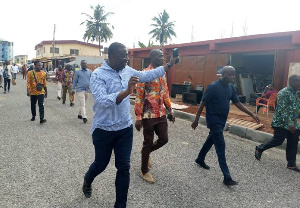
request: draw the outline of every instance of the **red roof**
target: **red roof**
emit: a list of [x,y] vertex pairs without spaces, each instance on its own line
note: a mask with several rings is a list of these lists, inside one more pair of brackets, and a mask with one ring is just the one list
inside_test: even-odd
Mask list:
[[[94,44],[80,41],[74,40],[55,40],[55,44],[76,44],[85,45],[90,47],[99,48],[99,45]],[[52,40],[48,41],[50,40],[46,41],[43,41],[35,46],[35,51],[38,47],[42,47],[44,45],[48,44],[52,44],[53,41]],[[103,48],[102,44],[100,47]]]

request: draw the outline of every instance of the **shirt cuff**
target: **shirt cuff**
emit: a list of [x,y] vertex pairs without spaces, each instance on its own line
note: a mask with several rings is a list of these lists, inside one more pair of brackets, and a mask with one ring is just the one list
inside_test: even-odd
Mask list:
[[142,120],[142,116],[140,115],[136,115],[136,120]]

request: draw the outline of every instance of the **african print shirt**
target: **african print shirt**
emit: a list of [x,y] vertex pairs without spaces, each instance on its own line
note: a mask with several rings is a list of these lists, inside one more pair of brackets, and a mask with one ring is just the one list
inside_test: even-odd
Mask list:
[[299,124],[297,120],[298,117],[300,113],[300,107],[299,100],[297,95],[297,91],[293,90],[292,88],[288,86],[288,87],[284,88],[278,92],[276,109],[275,110],[273,117],[272,123],[272,127],[278,127],[286,129],[288,129],[289,126],[294,125],[295,129],[299,129]]
[[63,80],[63,76],[64,70],[61,70],[61,72],[58,68],[56,71],[56,77],[57,81],[62,82]]
[[[46,86],[46,78],[47,76],[45,72],[43,71],[36,72],[35,70],[32,70],[28,72],[27,79],[27,87],[29,90],[30,95],[37,95],[44,94],[45,92],[44,87],[42,91],[37,91],[36,86],[38,81],[38,83],[40,83],[44,85],[45,88]],[[33,73],[35,74],[36,80],[35,79]],[[35,81],[37,80],[37,82]]]
[[63,85],[72,86],[73,82],[73,80],[74,72],[72,70],[68,71],[69,70],[64,70],[63,77],[62,81]]
[[[168,109],[171,105],[171,102],[169,97],[169,93],[165,76],[164,76],[145,83],[138,83],[136,88],[135,111],[136,116],[136,120],[148,119],[153,118],[157,118],[161,117],[165,115],[165,111],[164,106]],[[155,69],[150,65],[148,68],[144,69],[144,71]]]

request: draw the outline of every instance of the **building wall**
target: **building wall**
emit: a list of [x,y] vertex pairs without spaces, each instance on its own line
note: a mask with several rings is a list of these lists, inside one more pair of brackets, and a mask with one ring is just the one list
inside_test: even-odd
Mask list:
[[[54,57],[61,56],[76,55],[70,53],[70,49],[75,49],[79,51],[78,56],[99,56],[99,49],[95,47],[87,46],[76,43],[74,44],[56,44],[55,47],[59,49],[59,53],[54,53]],[[52,44],[45,44],[36,49],[36,58],[40,58],[44,57],[49,58],[53,57],[53,53],[50,53],[50,48],[52,48]]]
[[[216,75],[217,67],[221,67],[228,64],[229,54],[267,52],[275,54],[275,65],[274,69],[273,80],[276,89],[280,90],[287,85],[289,66],[291,62],[300,62],[300,31],[294,31],[290,32],[286,32],[256,35],[222,39],[213,40],[190,43],[169,45],[163,47],[162,50],[165,56],[165,61],[168,61],[172,53],[172,48],[179,48],[180,63],[167,73],[169,89],[175,83],[183,84],[186,81],[191,81],[194,88],[198,85],[203,85],[205,89],[208,84],[220,77],[220,75]],[[129,49],[130,60],[134,63],[135,61],[149,56],[149,52],[154,48],[142,48],[137,49]]]
[[3,41],[0,40],[0,61],[3,62],[8,60],[12,61],[13,57],[13,42]]
[[28,58],[28,56],[26,55],[18,55],[20,56],[15,56],[15,63],[20,64],[22,65],[27,64]]

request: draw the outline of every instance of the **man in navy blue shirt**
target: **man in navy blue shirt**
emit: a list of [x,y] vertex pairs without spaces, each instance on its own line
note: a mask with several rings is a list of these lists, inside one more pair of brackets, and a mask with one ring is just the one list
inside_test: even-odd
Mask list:
[[193,129],[197,128],[199,119],[205,105],[206,108],[206,118],[207,126],[210,130],[209,134],[202,148],[199,153],[198,158],[194,161],[205,169],[211,169],[204,161],[206,155],[214,144],[218,158],[219,165],[223,173],[224,177],[223,183],[228,186],[236,185],[239,183],[232,179],[226,162],[225,151],[225,142],[223,133],[223,129],[226,123],[227,117],[229,112],[230,104],[230,99],[237,108],[251,116],[255,120],[259,123],[259,118],[251,112],[240,102],[238,97],[236,91],[231,83],[235,81],[235,69],[231,66],[224,66],[222,70],[222,77],[218,80],[211,83],[207,88],[203,96],[198,110],[195,119],[191,125]]

